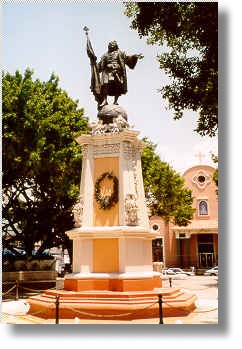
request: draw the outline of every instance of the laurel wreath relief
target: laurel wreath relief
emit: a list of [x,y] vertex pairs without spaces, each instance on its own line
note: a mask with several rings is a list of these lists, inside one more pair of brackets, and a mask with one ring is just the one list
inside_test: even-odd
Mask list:
[[[96,180],[95,187],[95,198],[101,209],[109,209],[113,206],[118,202],[118,180],[116,176],[111,172],[105,172]],[[112,180],[113,184],[112,192],[109,195],[105,193],[103,193],[102,188],[102,182],[106,179]]]

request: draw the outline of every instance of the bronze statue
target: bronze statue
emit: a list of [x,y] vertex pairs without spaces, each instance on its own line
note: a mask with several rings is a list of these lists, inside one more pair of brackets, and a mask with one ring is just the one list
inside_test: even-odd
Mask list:
[[131,55],[129,56],[119,49],[116,41],[110,42],[108,46],[108,51],[102,57],[99,63],[97,64],[97,59],[92,48],[91,43],[88,36],[88,28],[84,27],[87,37],[87,53],[90,59],[91,67],[91,90],[93,93],[98,104],[98,109],[100,109],[104,106],[108,104],[107,100],[107,96],[114,96],[114,104],[118,105],[118,99],[121,94],[126,94],[127,90],[127,80],[126,69],[125,65],[132,69],[135,67],[138,60],[143,58],[143,55],[139,54]]

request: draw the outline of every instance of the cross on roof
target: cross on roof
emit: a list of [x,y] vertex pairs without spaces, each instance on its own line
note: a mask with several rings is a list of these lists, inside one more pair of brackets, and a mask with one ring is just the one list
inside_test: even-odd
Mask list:
[[200,165],[202,162],[202,158],[206,158],[204,157],[207,156],[199,151],[199,153],[195,154],[195,157],[197,157],[199,161]]

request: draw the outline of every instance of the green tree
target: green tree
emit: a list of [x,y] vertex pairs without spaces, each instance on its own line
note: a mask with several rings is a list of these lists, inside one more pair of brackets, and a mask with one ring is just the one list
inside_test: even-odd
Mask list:
[[[84,115],[83,109],[78,109],[78,101],[74,102],[63,90],[58,87],[58,78],[53,73],[47,82],[32,79],[33,71],[27,68],[22,76],[18,70],[13,76],[9,73],[3,74],[2,84],[3,94],[2,102],[3,132],[2,142],[3,148],[3,236],[7,236],[9,232],[15,233],[15,240],[22,242],[26,251],[30,256],[35,242],[41,240],[43,243],[38,252],[41,253],[44,249],[60,243],[68,245],[68,238],[64,232],[73,226],[72,207],[78,195],[82,160],[82,153],[74,138],[78,134],[88,132],[88,119]],[[3,239],[4,246],[11,247],[8,239]]]
[[[218,188],[218,167],[216,167],[216,168],[213,175],[213,180],[217,187]],[[212,158],[213,162],[217,165],[215,166],[218,166],[218,156],[217,156],[213,154],[212,153]],[[218,189],[217,190],[217,195],[218,193]]]
[[147,37],[148,44],[155,44],[160,45],[165,52],[157,56],[161,68],[167,73],[171,80],[170,84],[163,87],[160,90],[164,98],[168,100],[169,106],[174,112],[174,119],[180,119],[183,115],[184,109],[188,109],[198,112],[199,116],[197,122],[197,127],[195,131],[201,135],[216,136],[218,125],[218,11],[216,2],[140,2],[136,3],[133,2],[124,4],[126,7],[125,14],[132,19],[131,28],[136,29],[141,37]]
[[144,187],[148,204],[151,210],[152,215],[157,215],[163,217],[166,223],[172,222],[178,225],[188,225],[193,216],[194,210],[192,206],[193,199],[191,190],[184,187],[184,179],[177,173],[166,163],[161,161],[159,156],[155,153],[156,145],[146,139],[145,138],[146,145],[142,154],[142,167],[144,183]]

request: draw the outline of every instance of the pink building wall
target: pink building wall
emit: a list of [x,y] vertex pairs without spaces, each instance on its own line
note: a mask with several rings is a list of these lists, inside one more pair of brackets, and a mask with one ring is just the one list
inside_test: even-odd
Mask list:
[[[193,218],[189,227],[184,229],[188,231],[190,235],[189,241],[184,240],[180,242],[179,248],[182,255],[184,264],[198,265],[198,235],[203,233],[208,234],[213,234],[214,252],[216,259],[218,254],[218,233],[214,227],[218,226],[218,205],[217,188],[213,180],[213,175],[215,170],[213,167],[205,165],[199,165],[188,169],[183,176],[185,180],[185,186],[192,190],[193,200],[193,206],[196,210],[194,213]],[[150,217],[151,230],[155,223],[159,226],[159,230],[157,232],[160,238],[163,238],[163,248],[164,262],[165,266],[172,266],[179,265],[178,247],[179,241],[176,237],[175,230],[176,227],[170,222],[167,226],[161,217],[155,216]],[[199,202],[203,201],[207,202],[208,214],[204,215],[199,214]],[[185,255],[189,249],[189,257]],[[198,231],[197,226],[201,228]],[[194,231],[191,227],[195,227]]]

